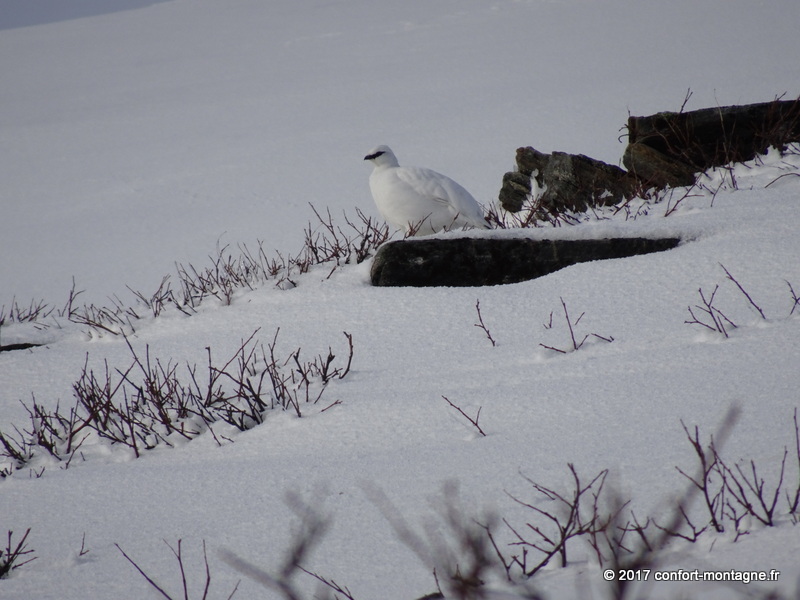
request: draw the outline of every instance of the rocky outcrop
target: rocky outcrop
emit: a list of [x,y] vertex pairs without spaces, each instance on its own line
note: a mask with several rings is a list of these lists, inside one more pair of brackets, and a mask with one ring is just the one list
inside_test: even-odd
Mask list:
[[504,174],[499,200],[504,209],[511,212],[519,212],[532,191],[533,179],[541,192],[538,199],[538,209],[556,215],[564,211],[583,212],[591,206],[613,205],[632,195],[637,183],[635,179],[620,168],[586,156],[556,152],[545,154],[531,147],[518,148],[516,155],[517,171]]
[[630,173],[646,184],[660,187],[692,185],[696,173],[734,162],[745,162],[765,153],[769,147],[783,148],[788,143],[800,141],[800,99],[792,101],[777,101],[739,106],[716,107],[687,112],[664,112],[649,116],[628,118],[628,144],[623,157],[623,163]]
[[679,239],[618,238],[594,240],[536,240],[528,239],[457,238],[453,239],[412,239],[389,242],[379,248],[371,268],[371,283],[378,286],[479,286],[515,283],[540,277],[577,263],[605,259],[621,258],[671,249],[680,243]]
[[519,212],[531,197],[534,180],[541,193],[537,198],[535,210],[542,212],[542,218],[570,211],[580,212],[596,206],[612,205],[652,187],[659,188],[689,186],[695,183],[697,174],[713,167],[750,160],[773,146],[780,148],[787,144],[800,141],[800,100],[778,101],[740,106],[717,107],[685,112],[665,112],[643,117],[631,116],[628,121],[628,144],[622,159],[627,171],[588,157],[557,152],[544,154],[531,147],[518,148],[516,156],[517,169],[504,175],[499,197],[500,205],[509,212]]

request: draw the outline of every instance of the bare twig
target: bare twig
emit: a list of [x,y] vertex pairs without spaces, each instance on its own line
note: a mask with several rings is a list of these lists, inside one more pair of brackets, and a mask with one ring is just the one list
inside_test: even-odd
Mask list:
[[716,294],[720,285],[716,285],[710,296],[707,299],[702,289],[697,289],[703,305],[695,305],[695,307],[705,313],[711,321],[710,324],[706,319],[702,320],[695,315],[692,307],[687,307],[692,319],[683,322],[687,324],[694,324],[702,326],[712,331],[716,331],[723,334],[726,338],[729,337],[727,327],[735,328],[737,327],[725,314],[713,305]]
[[788,450],[784,450],[779,476],[773,492],[769,493],[765,488],[765,480],[758,475],[757,467],[754,460],[749,460],[749,469],[745,468],[739,463],[735,464],[733,470],[716,454],[716,459],[719,465],[719,470],[725,474],[724,484],[729,497],[728,506],[731,510],[737,506],[766,526],[774,526],[774,514],[782,487]]
[[679,111],[679,113],[683,113],[686,106],[690,98],[692,97],[693,93],[691,89],[692,88],[688,88],[684,99]]
[[115,545],[125,558],[145,579],[147,582],[165,598],[168,600],[173,600],[171,596],[158,585],[150,576],[146,574],[138,564],[129,556],[122,549],[119,545],[115,543]]
[[353,337],[352,335],[345,331],[344,334],[348,341],[348,358],[347,363],[345,367],[338,375],[339,379],[343,379],[350,371],[354,354]]
[[351,592],[346,586],[342,586],[332,579],[327,579],[321,576],[316,573],[312,572],[301,566],[298,566],[299,569],[308,575],[312,577],[337,594],[342,594],[347,600],[355,600]]
[[9,530],[7,534],[7,542],[4,550],[0,545],[0,579],[7,578],[11,572],[31,562],[38,557],[30,556],[34,551],[27,547],[27,539],[31,530],[29,527],[17,542],[13,542],[13,531]]
[[700,443],[698,426],[695,426],[693,436],[689,431],[685,423],[680,421],[685,433],[697,456],[700,463],[697,476],[693,477],[680,468],[676,467],[679,473],[689,480],[696,489],[702,493],[705,504],[708,511],[711,524],[718,533],[725,530],[721,522],[721,514],[724,488],[722,484],[716,492],[711,489],[711,475],[718,470],[717,456],[713,449],[713,439],[711,448],[707,449]]
[[[182,550],[182,540],[179,539],[175,548],[164,539],[164,544],[168,547],[174,556],[177,562],[181,580],[181,592],[180,596],[175,597],[167,592],[132,559],[116,542],[115,545],[129,563],[138,571],[151,587],[161,594],[166,600],[174,600],[180,597],[184,600],[190,600],[189,587]],[[202,593],[199,600],[208,600],[211,583],[211,573],[208,558],[206,544],[205,540],[202,541],[203,553],[203,557],[205,576]],[[231,593],[227,596],[228,600],[232,598],[236,592],[239,584],[237,583]]]
[[793,417],[795,440],[795,457],[797,461],[797,484],[794,491],[794,496],[790,497],[789,492],[786,493],[786,497],[790,513],[796,522],[799,518],[798,511],[800,511],[800,428],[798,425],[798,409],[795,407]]
[[[610,336],[607,337],[592,333],[584,335],[579,342],[576,336],[575,329],[585,314],[585,312],[581,314],[573,321],[569,314],[567,306],[563,298],[560,297],[563,312],[570,336],[571,345],[571,349],[566,350],[553,346],[546,345],[542,343],[538,344],[542,347],[563,354],[573,351],[579,350],[590,337],[593,337],[609,343],[613,342],[614,338]],[[551,310],[549,322],[543,326],[547,329],[552,329],[553,323],[553,314]]]
[[725,272],[728,279],[733,282],[746,298],[751,305],[756,309],[762,318],[766,320],[766,317],[763,311],[754,301],[750,295],[736,279],[732,276],[728,270],[724,265],[720,264],[721,267]]
[[668,189],[664,194],[667,201],[664,216],[668,217],[677,211],[678,208],[684,200],[691,198],[701,197],[702,194],[692,193],[696,186],[692,186],[687,188],[678,199],[673,201],[675,195],[680,192],[680,189]]
[[441,396],[450,406],[456,410],[475,427],[482,436],[486,436],[486,434],[480,426],[479,421],[482,406],[481,408],[480,406],[474,419],[468,415],[458,406],[449,400],[446,396]]
[[86,547],[86,536],[85,531],[82,536],[81,546],[78,554],[79,558],[84,556],[90,552],[89,548]]
[[[585,536],[593,540],[593,546],[600,556],[597,537],[602,535],[628,503],[620,503],[611,511],[605,514],[600,507],[600,500],[608,472],[604,469],[588,483],[583,483],[574,465],[568,464],[572,479],[572,490],[566,493],[562,493],[538,483],[525,476],[535,491],[543,495],[550,501],[555,503],[555,509],[546,510],[537,505],[525,502],[509,494],[514,501],[544,518],[544,523],[526,522],[525,533],[519,528],[513,527],[508,521],[504,521],[516,539],[511,545],[521,548],[522,554],[513,555],[510,560],[500,557],[505,565],[514,564],[529,578],[546,566],[552,558],[559,556],[562,568],[568,565],[567,547],[569,540]],[[542,555],[540,559],[532,564],[528,563],[528,550],[534,550]]]
[[795,310],[800,306],[800,298],[793,288],[792,284],[790,282],[786,281],[790,291],[792,298],[793,302],[792,307],[789,314],[790,315],[794,314]]
[[678,511],[683,519],[682,525],[686,525],[689,529],[691,533],[687,534],[682,532],[681,528],[675,529],[664,527],[653,521],[654,526],[670,537],[680,538],[693,543],[697,542],[701,535],[708,529],[708,525],[698,528],[692,521],[686,512],[685,508],[681,505],[678,505]]
[[765,188],[768,188],[779,180],[783,178],[783,177],[792,176],[800,177],[800,173],[793,172],[791,173],[785,173],[779,176],[769,183],[765,185]]
[[480,302],[478,299],[476,302],[476,309],[478,317],[478,322],[473,325],[483,330],[493,347],[496,347],[496,342],[491,333],[484,323],[480,308]]

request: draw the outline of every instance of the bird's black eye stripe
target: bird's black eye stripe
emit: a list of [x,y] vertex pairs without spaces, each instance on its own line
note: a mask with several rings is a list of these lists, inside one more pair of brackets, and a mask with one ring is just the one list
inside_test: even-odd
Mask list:
[[386,152],[382,151],[380,151],[373,154],[367,155],[364,160],[372,160],[384,154]]

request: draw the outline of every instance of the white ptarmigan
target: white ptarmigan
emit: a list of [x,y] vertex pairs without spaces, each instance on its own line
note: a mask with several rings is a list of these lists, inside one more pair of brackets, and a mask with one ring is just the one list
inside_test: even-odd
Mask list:
[[432,170],[418,167],[401,167],[393,151],[387,145],[381,145],[370,151],[364,159],[373,162],[374,168],[369,179],[370,190],[377,207],[387,222],[414,235],[428,235],[444,230],[460,229],[466,227],[489,228],[480,206],[471,194],[460,185],[448,177]]

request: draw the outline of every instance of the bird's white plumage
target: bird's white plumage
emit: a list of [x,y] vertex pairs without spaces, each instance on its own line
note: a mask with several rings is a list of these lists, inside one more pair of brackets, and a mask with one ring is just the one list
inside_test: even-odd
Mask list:
[[399,228],[417,235],[424,235],[446,230],[467,227],[489,228],[480,205],[468,191],[448,177],[430,169],[415,167],[401,167],[389,146],[381,145],[370,151],[365,158],[375,165],[369,180],[370,189],[376,205],[387,222]]

